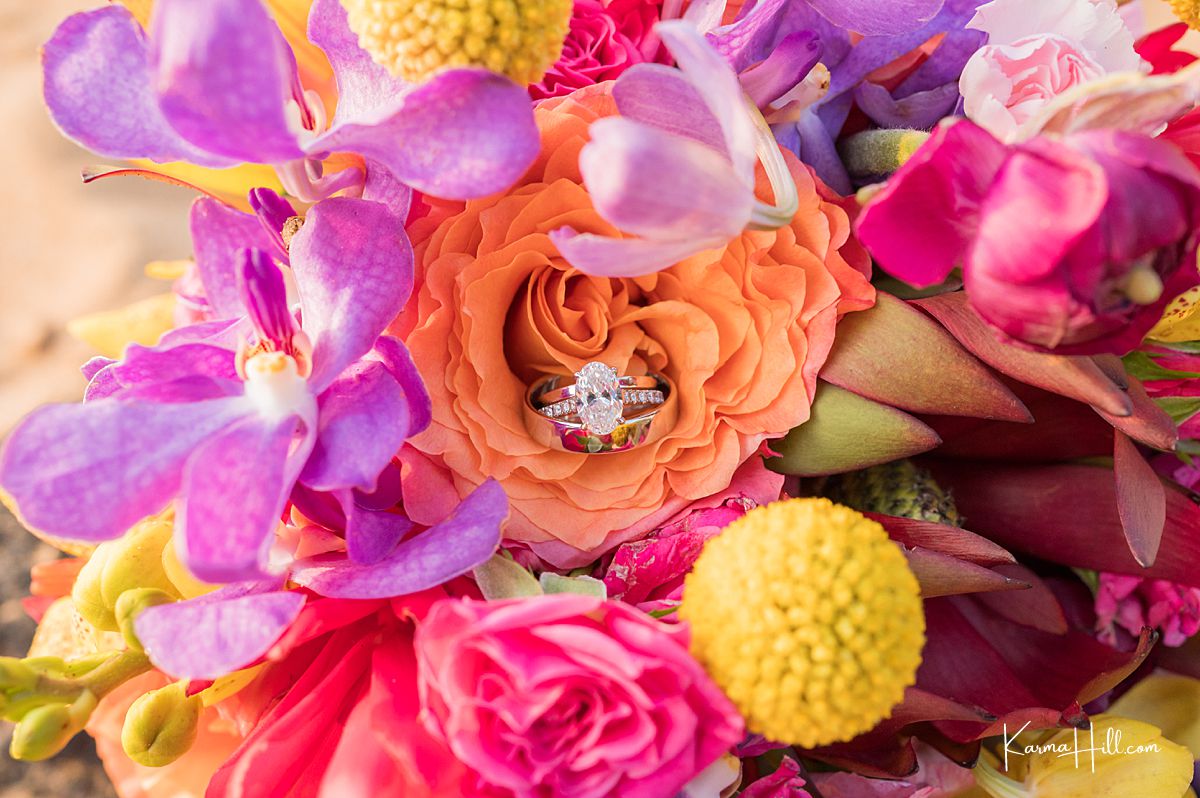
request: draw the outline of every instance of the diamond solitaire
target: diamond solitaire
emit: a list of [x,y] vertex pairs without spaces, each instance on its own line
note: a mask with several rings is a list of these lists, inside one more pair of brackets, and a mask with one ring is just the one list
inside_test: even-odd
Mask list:
[[624,401],[622,388],[617,370],[602,363],[594,361],[586,364],[576,373],[575,396],[578,417],[585,428],[595,435],[608,435],[618,428],[623,421]]

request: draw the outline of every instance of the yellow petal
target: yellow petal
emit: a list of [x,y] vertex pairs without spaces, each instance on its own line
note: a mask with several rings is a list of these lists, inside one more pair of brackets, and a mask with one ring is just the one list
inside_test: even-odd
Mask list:
[[213,684],[198,694],[205,706],[211,706],[230,697],[240,691],[251,683],[265,667],[265,663],[225,675],[215,680]]
[[1200,680],[1190,677],[1162,672],[1157,672],[1142,680],[1111,706],[1110,713],[1151,724],[1161,729],[1166,738],[1189,749],[1195,758],[1200,759]]
[[172,281],[182,278],[191,264],[192,260],[160,260],[147,263],[144,269],[146,276],[156,280]]
[[173,293],[166,293],[141,300],[118,310],[95,313],[68,322],[67,329],[70,334],[91,346],[102,356],[118,359],[131,342],[149,346],[155,344],[162,335],[174,326],[175,297]]
[[1175,342],[1200,340],[1200,285],[1177,297],[1166,307],[1162,318],[1148,334],[1149,338],[1166,342]]
[[[1158,728],[1145,723],[1111,715],[1097,715],[1091,717],[1092,731],[1061,730],[1046,741],[1051,745],[1079,751],[1078,764],[1073,754],[1064,756],[1054,749],[1029,756],[1029,775],[1024,786],[1037,798],[1126,798],[1143,795],[1158,798],[1183,798],[1193,778],[1193,757],[1188,749],[1167,740]],[[1092,747],[1096,748],[1093,768]]]
[[283,189],[272,167],[262,164],[245,164],[225,169],[213,169],[180,162],[160,164],[145,160],[130,161],[139,168],[185,182],[241,210],[249,212],[248,193],[253,188],[264,187],[282,193]]
[[126,7],[143,27],[148,26],[153,0],[120,0],[121,4]]

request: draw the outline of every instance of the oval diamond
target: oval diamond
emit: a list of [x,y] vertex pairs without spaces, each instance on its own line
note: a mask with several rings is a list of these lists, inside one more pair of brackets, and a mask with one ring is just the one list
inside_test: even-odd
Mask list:
[[611,434],[623,421],[622,417],[624,406],[622,391],[616,370],[602,363],[593,361],[586,364],[576,373],[575,396],[579,419],[589,433],[600,436]]

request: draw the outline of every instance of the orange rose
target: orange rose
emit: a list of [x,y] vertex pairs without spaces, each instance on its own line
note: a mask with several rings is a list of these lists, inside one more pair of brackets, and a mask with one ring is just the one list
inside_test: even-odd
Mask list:
[[[391,332],[405,338],[433,399],[433,424],[413,441],[405,505],[417,521],[433,521],[488,476],[499,480],[513,504],[507,537],[528,543],[543,558],[565,567],[586,562],[604,550],[642,534],[689,503],[725,489],[736,470],[768,439],[779,436],[808,419],[817,374],[829,351],[839,315],[873,304],[866,253],[851,238],[848,214],[798,161],[790,160],[801,208],[790,226],[771,232],[746,232],[722,250],[703,251],[660,273],[632,279],[600,279],[578,273],[559,256],[547,233],[562,226],[614,236],[620,234],[596,213],[582,184],[577,159],[592,120],[617,112],[604,84],[538,106],[537,115],[543,153],[520,183],[504,194],[463,204],[437,205],[409,230],[416,250],[418,292]],[[676,429],[656,442],[621,454],[583,455],[549,450],[529,438],[521,408],[527,386],[545,374],[570,375],[590,360],[600,360],[626,374],[664,373],[674,381],[680,405]]]

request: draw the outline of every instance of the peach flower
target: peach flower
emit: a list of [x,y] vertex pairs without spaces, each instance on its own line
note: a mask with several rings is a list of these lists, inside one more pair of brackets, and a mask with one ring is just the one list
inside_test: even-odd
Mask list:
[[[433,423],[403,456],[408,469],[405,507],[417,521],[435,518],[489,476],[500,481],[513,506],[506,536],[529,544],[539,556],[562,567],[584,564],[615,545],[648,532],[691,502],[726,489],[739,466],[757,453],[761,444],[808,420],[817,374],[828,353],[839,316],[874,303],[867,256],[851,235],[848,212],[799,162],[789,161],[801,202],[792,224],[774,232],[745,232],[722,249],[705,251],[656,274],[626,279],[591,278],[571,268],[554,248],[547,233],[564,225],[609,236],[621,235],[596,213],[582,184],[577,159],[592,120],[616,113],[607,83],[542,103],[537,112],[543,151],[524,178],[506,193],[462,204],[437,204],[409,227],[417,262],[418,291],[391,331],[405,338],[433,400]],[[547,374],[570,375],[590,360],[600,360],[627,374],[664,373],[675,383],[680,415],[674,430],[658,441],[624,453],[590,456],[549,450],[527,434],[521,408],[527,385]]]

